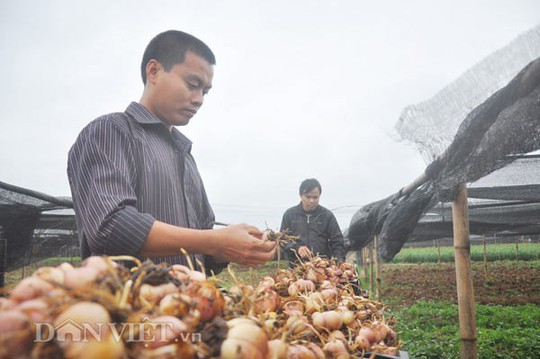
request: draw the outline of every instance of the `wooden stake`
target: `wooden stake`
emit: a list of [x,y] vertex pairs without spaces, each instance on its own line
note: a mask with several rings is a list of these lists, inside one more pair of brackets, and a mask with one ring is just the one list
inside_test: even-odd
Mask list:
[[440,247],[438,239],[436,240],[436,244],[438,252],[438,257],[437,266],[439,267],[441,263],[441,256]]
[[461,359],[477,359],[477,338],[476,323],[474,301],[474,294],[470,256],[469,225],[467,203],[467,190],[465,182],[458,185],[458,193],[452,205],[455,259],[456,277],[461,340],[460,345]]
[[516,260],[520,259],[519,258],[519,253],[518,242],[517,238],[515,238],[515,242],[516,256]]
[[362,249],[363,261],[364,280],[364,283],[367,287],[368,279],[368,259],[368,251],[367,247],[365,247]]
[[[496,249],[497,247],[497,241],[496,234],[494,234],[494,242]],[[500,252],[501,251],[497,250],[497,254],[499,262],[501,260],[500,256]]]
[[486,239],[485,234],[482,236],[483,240],[483,253],[484,265],[485,281],[488,281],[488,275],[487,260],[486,241]]
[[374,255],[376,263],[376,287],[377,299],[380,303],[382,299],[382,289],[381,266],[380,261],[378,255],[378,247],[379,243],[378,236],[374,236],[375,248]]
[[374,288],[374,253],[373,255],[374,249],[374,241],[372,241],[370,245],[369,253],[370,261],[370,298],[374,297],[373,296]]

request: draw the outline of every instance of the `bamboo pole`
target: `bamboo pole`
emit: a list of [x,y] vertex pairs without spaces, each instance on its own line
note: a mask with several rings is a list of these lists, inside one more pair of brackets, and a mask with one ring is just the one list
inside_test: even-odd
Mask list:
[[[494,240],[495,248],[497,248],[497,243],[496,232],[494,235]],[[497,254],[499,262],[501,260],[500,256],[500,252],[501,251],[497,250]]]
[[374,289],[374,253],[373,255],[374,249],[374,241],[371,241],[370,246],[369,252],[370,262],[370,296],[368,297],[372,298],[373,297]]
[[484,233],[482,237],[483,239],[483,255],[484,265],[485,281],[488,281],[488,273],[487,258],[486,241],[486,237]]
[[477,338],[476,323],[474,301],[474,292],[471,267],[470,254],[469,228],[467,202],[467,190],[465,182],[458,185],[458,193],[452,205],[454,240],[455,260],[457,290],[461,340],[460,345],[461,359],[477,359]]
[[441,263],[441,255],[439,241],[437,238],[436,243],[438,254],[437,266],[439,267]]
[[368,249],[369,248],[365,247],[362,249],[363,261],[364,280],[364,284],[367,288],[368,282]]
[[381,264],[378,255],[379,237],[377,234],[374,238],[375,244],[375,251],[374,255],[376,266],[376,287],[377,299],[380,303],[382,300],[382,287],[381,268]]

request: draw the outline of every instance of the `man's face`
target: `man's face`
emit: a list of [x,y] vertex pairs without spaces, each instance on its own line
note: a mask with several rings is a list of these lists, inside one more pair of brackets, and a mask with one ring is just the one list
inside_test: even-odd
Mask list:
[[320,192],[318,188],[317,187],[315,188],[309,192],[305,193],[301,195],[301,201],[302,207],[305,212],[310,212],[314,211],[317,207],[319,203],[320,196]]
[[187,50],[184,63],[174,65],[169,72],[165,71],[161,64],[156,63],[156,71],[155,75],[152,79],[153,88],[150,103],[148,104],[149,110],[159,117],[165,124],[169,125],[178,126],[187,125],[189,121],[196,113],[203,104],[204,97],[212,86],[213,68],[205,59]]

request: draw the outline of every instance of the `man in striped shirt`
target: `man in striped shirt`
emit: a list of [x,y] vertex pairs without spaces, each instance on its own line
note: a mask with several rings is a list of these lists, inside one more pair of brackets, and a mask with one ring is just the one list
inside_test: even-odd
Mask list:
[[215,217],[206,195],[203,183],[191,153],[191,141],[174,127],[186,125],[201,107],[205,96],[212,86],[214,55],[208,46],[198,39],[183,32],[171,30],[157,35],[148,45],[144,53],[141,68],[144,90],[139,103],[132,102],[123,113],[113,113],[97,118],[82,130],[69,153],[67,172],[71,188],[83,259],[91,255],[129,255],[161,262],[187,264],[186,258],[179,253],[182,247],[193,256],[192,261],[201,263],[209,270],[219,271],[229,260],[254,267],[274,258],[275,243],[264,240],[267,235],[253,226],[242,224],[213,229]]

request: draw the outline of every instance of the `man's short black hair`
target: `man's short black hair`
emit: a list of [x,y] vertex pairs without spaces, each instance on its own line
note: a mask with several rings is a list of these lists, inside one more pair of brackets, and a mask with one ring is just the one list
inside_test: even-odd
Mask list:
[[202,57],[211,65],[215,65],[216,61],[213,53],[209,47],[203,42],[197,38],[184,32],[176,30],[169,30],[156,35],[148,44],[143,55],[141,66],[141,74],[144,85],[146,85],[146,66],[149,61],[153,59],[159,62],[167,72],[171,70],[173,66],[184,62],[186,51],[190,51]]
[[299,194],[302,195],[311,192],[313,189],[318,188],[320,193],[322,194],[322,188],[320,184],[317,179],[314,178],[310,178],[303,181],[300,186],[299,190]]

